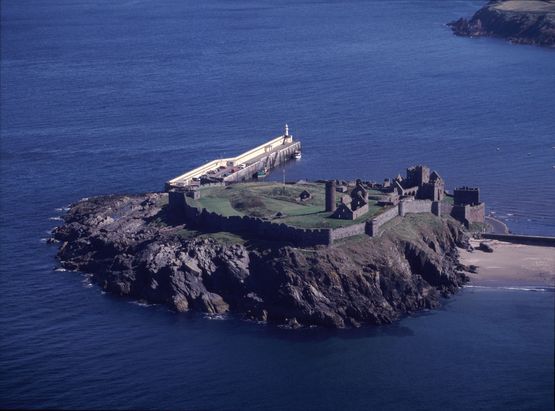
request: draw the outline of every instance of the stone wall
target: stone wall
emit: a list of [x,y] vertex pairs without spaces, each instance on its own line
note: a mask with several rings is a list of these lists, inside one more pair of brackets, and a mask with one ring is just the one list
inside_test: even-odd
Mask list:
[[442,202],[440,202],[440,211],[441,215],[447,216],[452,214],[453,205],[448,203]]
[[480,196],[478,188],[465,187],[461,187],[454,190],[454,204],[459,205],[475,205],[480,203]]
[[174,215],[180,213],[184,215],[186,208],[185,209],[186,202],[185,197],[186,193],[182,191],[168,191],[168,208]]
[[484,223],[485,219],[485,203],[481,203],[477,205],[455,205],[452,207],[451,216],[459,221],[468,227],[473,223]]
[[254,174],[261,170],[263,170],[266,165],[271,169],[276,167],[286,162],[291,159],[295,151],[301,151],[301,145],[300,141],[298,141],[278,151],[271,152],[267,155],[262,157],[257,161],[241,170],[239,170],[232,174],[224,178],[224,182],[238,182],[252,180]]
[[236,233],[247,233],[256,237],[288,242],[301,246],[325,245],[329,245],[333,242],[331,233],[332,229],[304,229],[249,216],[224,216],[204,209],[200,210],[185,202],[185,212],[186,220],[193,226],[199,227],[213,231],[224,231]]
[[484,223],[485,219],[485,203],[481,203],[477,205],[471,205],[465,206],[465,215],[466,219],[470,224],[475,223]]
[[375,236],[379,235],[380,229],[381,226],[399,215],[399,209],[397,205],[393,207],[388,209],[368,222],[366,229],[367,230],[367,234],[371,236]]
[[336,239],[337,240],[367,233],[366,232],[366,222],[362,223],[356,224],[350,226],[338,228],[331,230],[331,240],[332,244]]
[[399,216],[403,216],[407,213],[432,213],[432,202],[427,200],[415,200],[411,201],[403,201],[398,204],[399,210]]
[[[433,203],[427,200],[404,201],[395,206],[389,208],[371,220],[361,223],[334,229],[307,229],[295,227],[282,223],[249,216],[224,216],[204,209],[198,209],[189,203],[184,192],[178,192],[170,191],[169,196],[169,208],[172,213],[177,213],[183,216],[186,221],[193,226],[213,231],[224,231],[238,233],[247,233],[256,237],[292,243],[301,246],[330,245],[337,240],[363,234],[371,236],[376,236],[380,234],[380,229],[384,224],[398,216],[408,213],[432,213]],[[435,203],[436,209],[440,209],[441,204]]]
[[518,235],[506,234],[502,234],[484,233],[480,236],[487,239],[494,239],[496,240],[514,243],[541,246],[546,246],[555,247],[555,237],[539,236]]

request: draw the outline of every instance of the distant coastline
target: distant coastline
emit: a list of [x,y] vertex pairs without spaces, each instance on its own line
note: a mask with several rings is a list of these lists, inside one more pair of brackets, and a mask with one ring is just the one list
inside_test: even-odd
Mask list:
[[546,47],[555,47],[555,1],[551,0],[493,0],[479,10],[469,19],[461,18],[448,24],[456,35],[470,37],[493,37],[504,38],[512,43],[534,45]]

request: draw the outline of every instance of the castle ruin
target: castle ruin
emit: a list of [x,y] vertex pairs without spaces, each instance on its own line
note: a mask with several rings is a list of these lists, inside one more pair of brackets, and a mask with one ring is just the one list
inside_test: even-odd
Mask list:
[[[368,192],[363,186],[361,180],[357,180],[355,188],[351,191],[350,196],[342,196],[339,205],[331,217],[334,218],[350,220],[355,220],[368,212]],[[326,183],[326,199],[333,194],[327,192],[331,190],[334,185]]]

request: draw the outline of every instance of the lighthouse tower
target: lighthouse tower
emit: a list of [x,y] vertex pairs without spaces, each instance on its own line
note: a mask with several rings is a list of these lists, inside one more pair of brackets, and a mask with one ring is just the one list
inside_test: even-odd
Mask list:
[[285,124],[284,142],[287,143],[292,141],[292,137],[289,133],[289,129],[288,124]]

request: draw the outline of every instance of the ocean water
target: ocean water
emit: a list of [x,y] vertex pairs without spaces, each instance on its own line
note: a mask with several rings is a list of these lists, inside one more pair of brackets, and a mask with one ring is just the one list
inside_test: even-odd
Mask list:
[[281,409],[553,409],[554,292],[467,288],[438,310],[407,318],[392,326],[336,331],[315,329],[292,331],[242,321],[180,314],[103,294],[80,273],[55,270],[55,247],[44,243],[66,205],[81,198],[110,193],[137,193],[162,189],[164,181],[209,159],[236,154],[281,133],[284,122],[303,143],[303,159],[285,167],[286,178],[365,178],[378,180],[402,172],[407,165],[423,162],[440,171],[450,189],[462,184],[478,185],[489,210],[506,221],[514,232],[555,235],[555,111],[555,55],[553,50],[511,45],[501,40],[454,37],[444,23],[475,12],[483,1],[208,1],[4,0],[1,5],[0,214],[0,408]]

